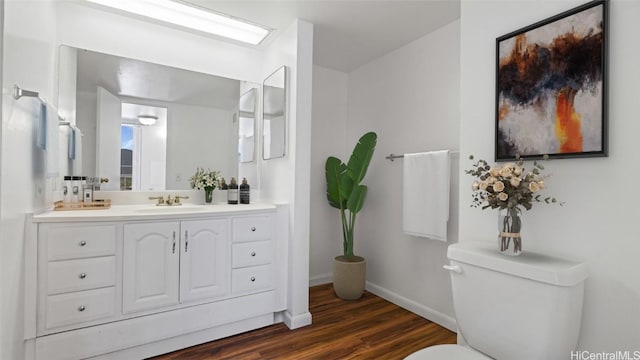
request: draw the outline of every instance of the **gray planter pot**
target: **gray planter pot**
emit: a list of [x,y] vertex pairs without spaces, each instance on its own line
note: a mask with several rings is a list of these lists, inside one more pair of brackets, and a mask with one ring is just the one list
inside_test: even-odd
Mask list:
[[353,261],[346,261],[345,256],[338,256],[334,258],[333,265],[333,285],[336,295],[342,299],[347,300],[355,300],[361,297],[365,288],[366,262],[364,258],[357,256],[354,257]]

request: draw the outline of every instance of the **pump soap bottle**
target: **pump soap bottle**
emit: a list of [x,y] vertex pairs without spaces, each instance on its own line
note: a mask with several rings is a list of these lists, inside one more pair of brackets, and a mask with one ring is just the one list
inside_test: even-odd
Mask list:
[[250,202],[250,187],[248,183],[246,178],[243,178],[242,183],[239,187],[239,198],[240,204],[249,204]]
[[238,186],[235,177],[232,177],[229,185],[228,186],[227,194],[228,200],[228,204],[238,204]]

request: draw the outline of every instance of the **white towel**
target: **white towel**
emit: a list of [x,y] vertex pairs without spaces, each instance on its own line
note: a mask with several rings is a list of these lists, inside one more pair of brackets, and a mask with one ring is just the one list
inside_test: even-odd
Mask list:
[[449,216],[450,164],[449,150],[421,153],[405,154],[404,159],[403,190],[403,232],[407,234],[422,237],[443,241],[447,242],[447,224]]
[[46,161],[45,165],[46,175],[47,178],[56,177],[59,175],[59,155],[58,136],[59,132],[58,123],[58,113],[56,108],[51,105],[47,105],[46,116],[46,155],[45,157]]

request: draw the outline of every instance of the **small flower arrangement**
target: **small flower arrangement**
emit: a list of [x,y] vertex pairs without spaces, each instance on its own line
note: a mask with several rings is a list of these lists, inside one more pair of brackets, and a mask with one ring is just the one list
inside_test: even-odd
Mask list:
[[197,168],[196,172],[190,179],[190,183],[191,187],[195,189],[200,190],[212,191],[220,186],[220,172],[208,169],[206,172],[203,168]]
[[[521,206],[528,211],[532,208],[533,202],[558,203],[556,199],[552,197],[541,198],[539,191],[544,188],[545,180],[549,175],[544,176],[540,173],[545,169],[539,162],[534,161],[532,169],[528,173],[524,167],[524,161],[520,159],[515,163],[507,163],[501,167],[491,166],[484,160],[479,160],[473,164],[473,168],[464,172],[479,179],[472,184],[473,198],[472,207],[508,209],[515,209]],[[470,160],[474,159],[472,154]]]

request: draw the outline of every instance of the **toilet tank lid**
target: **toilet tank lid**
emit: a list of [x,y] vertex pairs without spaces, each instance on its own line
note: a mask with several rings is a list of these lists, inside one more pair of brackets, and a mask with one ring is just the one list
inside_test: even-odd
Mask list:
[[481,267],[500,272],[558,286],[573,286],[585,280],[589,274],[586,264],[534,252],[527,251],[518,256],[508,256],[499,254],[496,243],[472,242],[453,244],[448,247],[448,258],[455,261]]

